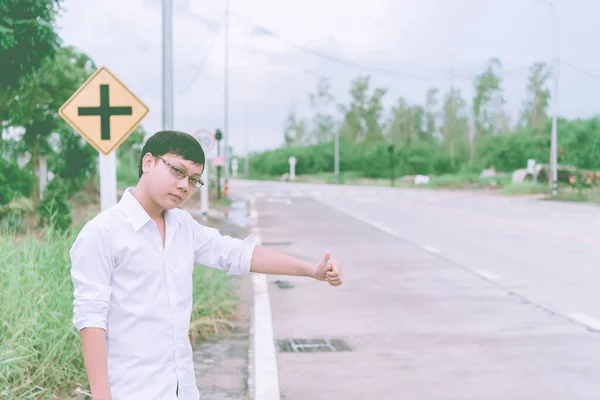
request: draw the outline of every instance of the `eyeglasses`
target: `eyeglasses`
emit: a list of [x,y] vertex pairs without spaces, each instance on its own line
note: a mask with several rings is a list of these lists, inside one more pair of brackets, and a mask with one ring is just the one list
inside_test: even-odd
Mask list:
[[193,187],[198,188],[204,185],[204,182],[199,178],[194,178],[190,176],[182,169],[172,165],[170,163],[160,156],[155,156],[162,161],[168,166],[170,167],[170,171],[172,175],[178,179],[183,179],[188,177],[188,182],[189,186]]

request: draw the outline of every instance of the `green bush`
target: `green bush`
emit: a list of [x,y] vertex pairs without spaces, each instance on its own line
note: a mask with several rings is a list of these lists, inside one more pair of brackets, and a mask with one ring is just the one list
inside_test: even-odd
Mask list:
[[532,134],[528,132],[514,132],[516,133],[488,137],[481,141],[478,153],[479,158],[485,167],[493,166],[499,171],[513,171],[527,166],[527,159],[534,159],[539,163],[547,163],[549,159],[550,139],[548,135],[541,136]]
[[77,134],[73,132],[62,134],[60,145],[60,151],[49,156],[48,163],[49,169],[62,178],[67,185],[69,196],[73,195],[82,189],[89,181],[96,168],[97,155],[97,151]]
[[33,179],[32,175],[25,169],[19,168],[17,164],[9,162],[7,160],[0,158],[0,205],[8,203],[15,199],[22,197],[28,197],[31,191]]
[[48,226],[59,231],[66,231],[71,227],[72,221],[72,208],[69,202],[69,188],[66,182],[58,176],[49,183],[43,198],[40,202],[38,209],[40,217],[39,224],[42,226]]
[[0,205],[0,228],[3,232],[7,231],[12,232],[23,232],[25,227],[25,218],[34,213],[35,209],[32,199],[22,197],[11,201],[10,203],[4,205]]
[[120,164],[117,169],[117,185],[118,189],[126,189],[127,187],[131,187],[136,186],[139,180],[139,171],[138,169],[127,164]]
[[560,121],[558,126],[559,148],[559,162],[579,168],[591,170],[600,169],[600,119],[591,119],[589,120]]

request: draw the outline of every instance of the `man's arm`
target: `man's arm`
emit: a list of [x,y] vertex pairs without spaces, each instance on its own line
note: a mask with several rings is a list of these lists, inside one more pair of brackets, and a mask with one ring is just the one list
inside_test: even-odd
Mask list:
[[107,366],[106,328],[111,294],[111,278],[114,267],[114,258],[108,231],[95,221],[85,225],[79,234],[70,251],[71,263],[71,276],[74,287],[74,307],[73,322],[76,328],[80,333],[83,357],[93,400],[102,400],[111,399]]
[[315,273],[317,269],[317,264],[298,259],[274,250],[257,244],[254,250],[250,268],[250,272],[277,275],[289,275],[309,277],[315,277]]
[[321,281],[326,281],[335,286],[341,285],[343,281],[341,266],[339,262],[334,260],[330,260],[331,256],[329,250],[319,263],[311,263],[285,254],[263,246],[257,245],[254,250],[251,262],[250,272],[275,275],[287,275],[311,277]]
[[194,233],[194,242],[195,262],[208,267],[226,270],[231,275],[237,275],[251,272],[275,275],[290,275],[312,277],[321,281],[326,281],[335,286],[341,285],[343,280],[341,264],[335,260],[330,260],[331,255],[328,251],[319,263],[313,263],[293,257],[257,244],[250,236],[243,240],[233,238],[226,235],[222,235],[216,228],[202,226],[187,213],[189,219],[193,225]]
[[107,365],[106,336],[105,329],[92,327],[82,329],[80,333],[83,357],[92,395],[92,400],[111,400],[111,396]]

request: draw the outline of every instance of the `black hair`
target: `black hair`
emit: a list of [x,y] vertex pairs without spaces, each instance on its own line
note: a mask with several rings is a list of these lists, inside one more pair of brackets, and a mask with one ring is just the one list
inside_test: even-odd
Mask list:
[[150,153],[155,156],[162,156],[169,153],[179,156],[184,159],[192,162],[196,164],[205,164],[205,154],[198,140],[191,135],[185,132],[170,130],[163,130],[155,133],[147,140],[142,149],[139,166],[139,177],[143,175],[142,161],[145,154]]

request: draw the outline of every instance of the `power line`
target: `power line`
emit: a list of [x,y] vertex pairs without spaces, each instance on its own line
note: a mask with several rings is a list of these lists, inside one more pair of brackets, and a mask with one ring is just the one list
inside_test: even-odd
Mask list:
[[[356,68],[396,77],[419,79],[442,79],[448,70],[448,67],[428,67],[431,68],[440,68],[440,75],[429,75],[405,71],[392,70],[375,66],[358,63],[328,54],[326,54],[319,50],[293,42],[283,37],[278,33],[267,27],[257,25],[237,13],[234,13],[237,18],[251,27],[257,33],[278,39],[294,48],[322,59],[344,65]],[[521,72],[525,70],[529,70],[530,66],[521,66],[501,71],[500,74],[503,75]],[[479,72],[472,72],[459,77],[457,79],[473,79]],[[458,67],[453,66],[454,71],[461,70],[466,71],[481,67]],[[455,77],[460,74],[455,73]]]
[[179,95],[182,95],[188,92],[191,87],[198,77],[203,73],[205,65],[211,52],[215,45],[222,29],[223,24],[225,15],[225,12],[221,16],[218,29],[214,38],[209,48],[205,54],[196,72],[188,84],[179,91]]
[[600,80],[600,75],[588,71],[580,67],[576,66],[572,64],[567,61],[561,59],[561,64],[563,64],[573,69],[574,70],[579,72],[591,78],[598,80]]
[[421,74],[417,74],[403,71],[395,71],[383,68],[358,63],[327,54],[324,53],[316,49],[303,45],[301,45],[286,39],[279,34],[268,28],[257,25],[236,13],[235,16],[242,21],[253,28],[255,32],[278,39],[292,47],[325,60],[352,67],[361,69],[368,70],[386,75],[407,77],[410,78],[425,78],[423,79],[439,78],[439,76],[425,76]]

